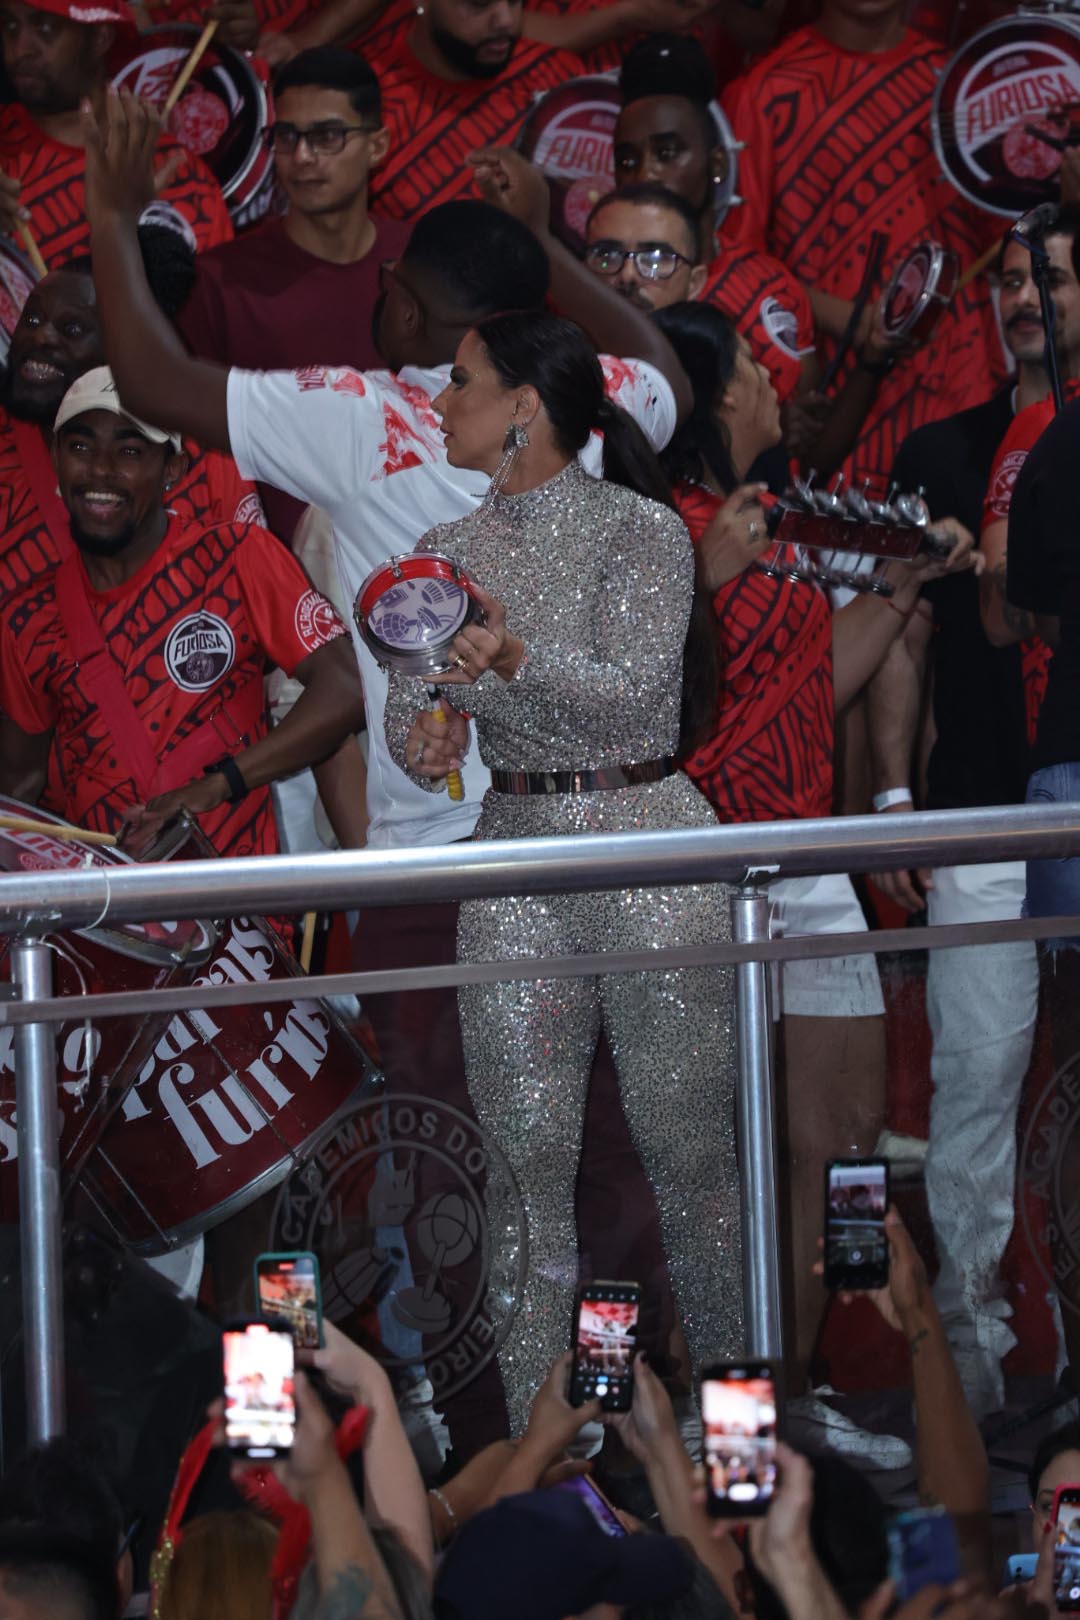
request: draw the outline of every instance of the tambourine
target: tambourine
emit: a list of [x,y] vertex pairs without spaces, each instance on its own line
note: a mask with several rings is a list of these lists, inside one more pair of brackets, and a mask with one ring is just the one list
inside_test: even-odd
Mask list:
[[941,315],[945,312],[956,289],[959,276],[959,265],[957,256],[929,239],[918,244],[898,265],[883,295],[881,307],[885,333],[892,341],[913,337],[921,343],[928,339]]
[[1080,140],[1080,18],[1037,8],[1021,8],[1016,15],[996,21],[974,34],[948,63],[935,89],[931,115],[931,133],[936,153],[946,178],[970,201],[992,213],[1012,218],[1043,201],[1057,200],[1063,151]]
[[469,624],[483,621],[483,613],[472,592],[472,583],[455,559],[433,551],[396,555],[370,573],[361,586],[354,604],[354,619],[365,644],[382,667],[430,680],[449,667],[454,637]]

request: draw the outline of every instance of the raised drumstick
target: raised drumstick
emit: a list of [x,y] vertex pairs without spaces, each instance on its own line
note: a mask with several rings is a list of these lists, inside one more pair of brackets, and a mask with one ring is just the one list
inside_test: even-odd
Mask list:
[[40,833],[60,840],[76,840],[89,845],[115,847],[118,841],[115,835],[102,832],[90,831],[69,824],[44,822],[27,817],[0,814],[0,830],[19,832]]
[[299,956],[299,965],[305,973],[309,972],[313,951],[315,928],[318,913],[311,911],[304,914],[301,946]]
[[18,221],[16,226],[18,235],[34,269],[39,278],[43,278],[48,272],[48,268],[38,245],[28,225],[23,221]]
[[201,34],[181,68],[173,84],[163,108],[162,117],[166,120],[183,93],[191,77],[209,46],[219,25],[216,19],[212,19],[205,25]]
[[956,290],[960,291],[990,266],[999,252],[1001,245],[999,241],[995,241],[961,274],[958,280]]

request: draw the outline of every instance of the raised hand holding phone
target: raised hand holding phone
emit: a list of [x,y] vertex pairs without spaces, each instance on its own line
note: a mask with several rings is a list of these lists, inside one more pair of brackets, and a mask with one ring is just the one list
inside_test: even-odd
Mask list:
[[825,1282],[828,1289],[867,1292],[885,1288],[889,1277],[889,1250],[884,1222],[889,1205],[889,1173],[886,1159],[833,1159],[825,1166]]
[[290,1328],[298,1351],[318,1349],[323,1342],[321,1289],[318,1259],[311,1251],[260,1253],[255,1262],[255,1287],[258,1313],[265,1321]]
[[740,1363],[721,1363],[708,1366],[702,1372],[703,1451],[706,1482],[706,1508],[712,1517],[742,1519],[763,1516],[768,1510],[777,1483],[777,1405],[773,1368],[767,1363],[748,1361]]

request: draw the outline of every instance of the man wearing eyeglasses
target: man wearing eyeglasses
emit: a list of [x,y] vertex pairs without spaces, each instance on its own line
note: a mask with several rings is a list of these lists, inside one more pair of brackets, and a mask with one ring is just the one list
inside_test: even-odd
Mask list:
[[[367,62],[353,53],[327,46],[300,53],[281,71],[275,85],[276,118],[265,135],[274,156],[276,177],[289,202],[288,212],[200,259],[197,285],[177,324],[195,355],[248,369],[267,370],[333,362],[362,370],[382,364],[372,336],[372,316],[379,293],[379,263],[399,257],[409,234],[406,226],[369,217],[368,177],[386,155],[390,138],[383,126],[379,83]],[[278,489],[261,485],[268,526],[285,541],[290,540],[304,505]]]
[[686,300],[710,302],[729,318],[751,345],[756,360],[765,365],[782,404],[801,389],[803,356],[813,352],[813,329],[807,300],[792,286],[782,267],[760,252],[725,254],[710,267],[702,259],[697,217],[687,199],[654,181],[632,183],[606,195],[595,207],[586,228],[586,265],[639,307],[654,311]]

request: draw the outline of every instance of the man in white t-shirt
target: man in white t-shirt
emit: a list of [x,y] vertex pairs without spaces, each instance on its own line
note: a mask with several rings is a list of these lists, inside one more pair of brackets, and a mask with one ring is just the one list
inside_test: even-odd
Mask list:
[[[540,307],[549,291],[562,312],[579,321],[603,353],[610,393],[637,419],[656,448],[666,443],[690,401],[689,385],[670,346],[649,317],[605,286],[548,234],[546,182],[514,152],[485,153],[477,175],[491,202],[458,201],[437,207],[417,221],[401,260],[383,267],[383,292],[375,316],[378,346],[390,370],[362,372],[321,364],[283,373],[231,370],[188,356],[146,292],[133,229],[149,177],[154,132],[146,110],[126,97],[109,103],[107,136],[88,120],[87,207],[92,226],[95,276],[110,362],[128,408],[213,446],[230,447],[242,472],[323,508],[332,522],[340,582],[350,602],[367,574],[393,554],[410,551],[426,530],[472,511],[486,491],[487,477],[450,467],[431,400],[443,389],[460,339],[478,321],[499,310]],[[367,711],[369,846],[388,847],[446,843],[470,837],[488,781],[473,744],[466,757],[463,802],[417,789],[390,759],[382,730],[387,680],[357,636]],[[382,995],[368,1003],[390,1087],[413,1089],[468,1109],[453,991]],[[454,958],[455,906],[413,906],[364,912],[358,929],[356,965],[389,968]],[[592,1221],[579,1201],[579,1225],[597,1274],[642,1276],[663,1263],[646,1212],[652,1207],[643,1178],[640,1187],[624,1185],[621,1218]],[[626,1175],[629,1143],[610,1068],[599,1065],[590,1112],[607,1136],[609,1178]],[[491,1390],[477,1395],[468,1434],[469,1448],[505,1432]],[[615,1265],[633,1243],[636,1213],[651,1257],[628,1271]],[[582,454],[599,471],[598,444]],[[625,1245],[620,1256],[607,1254],[605,1239]]]

